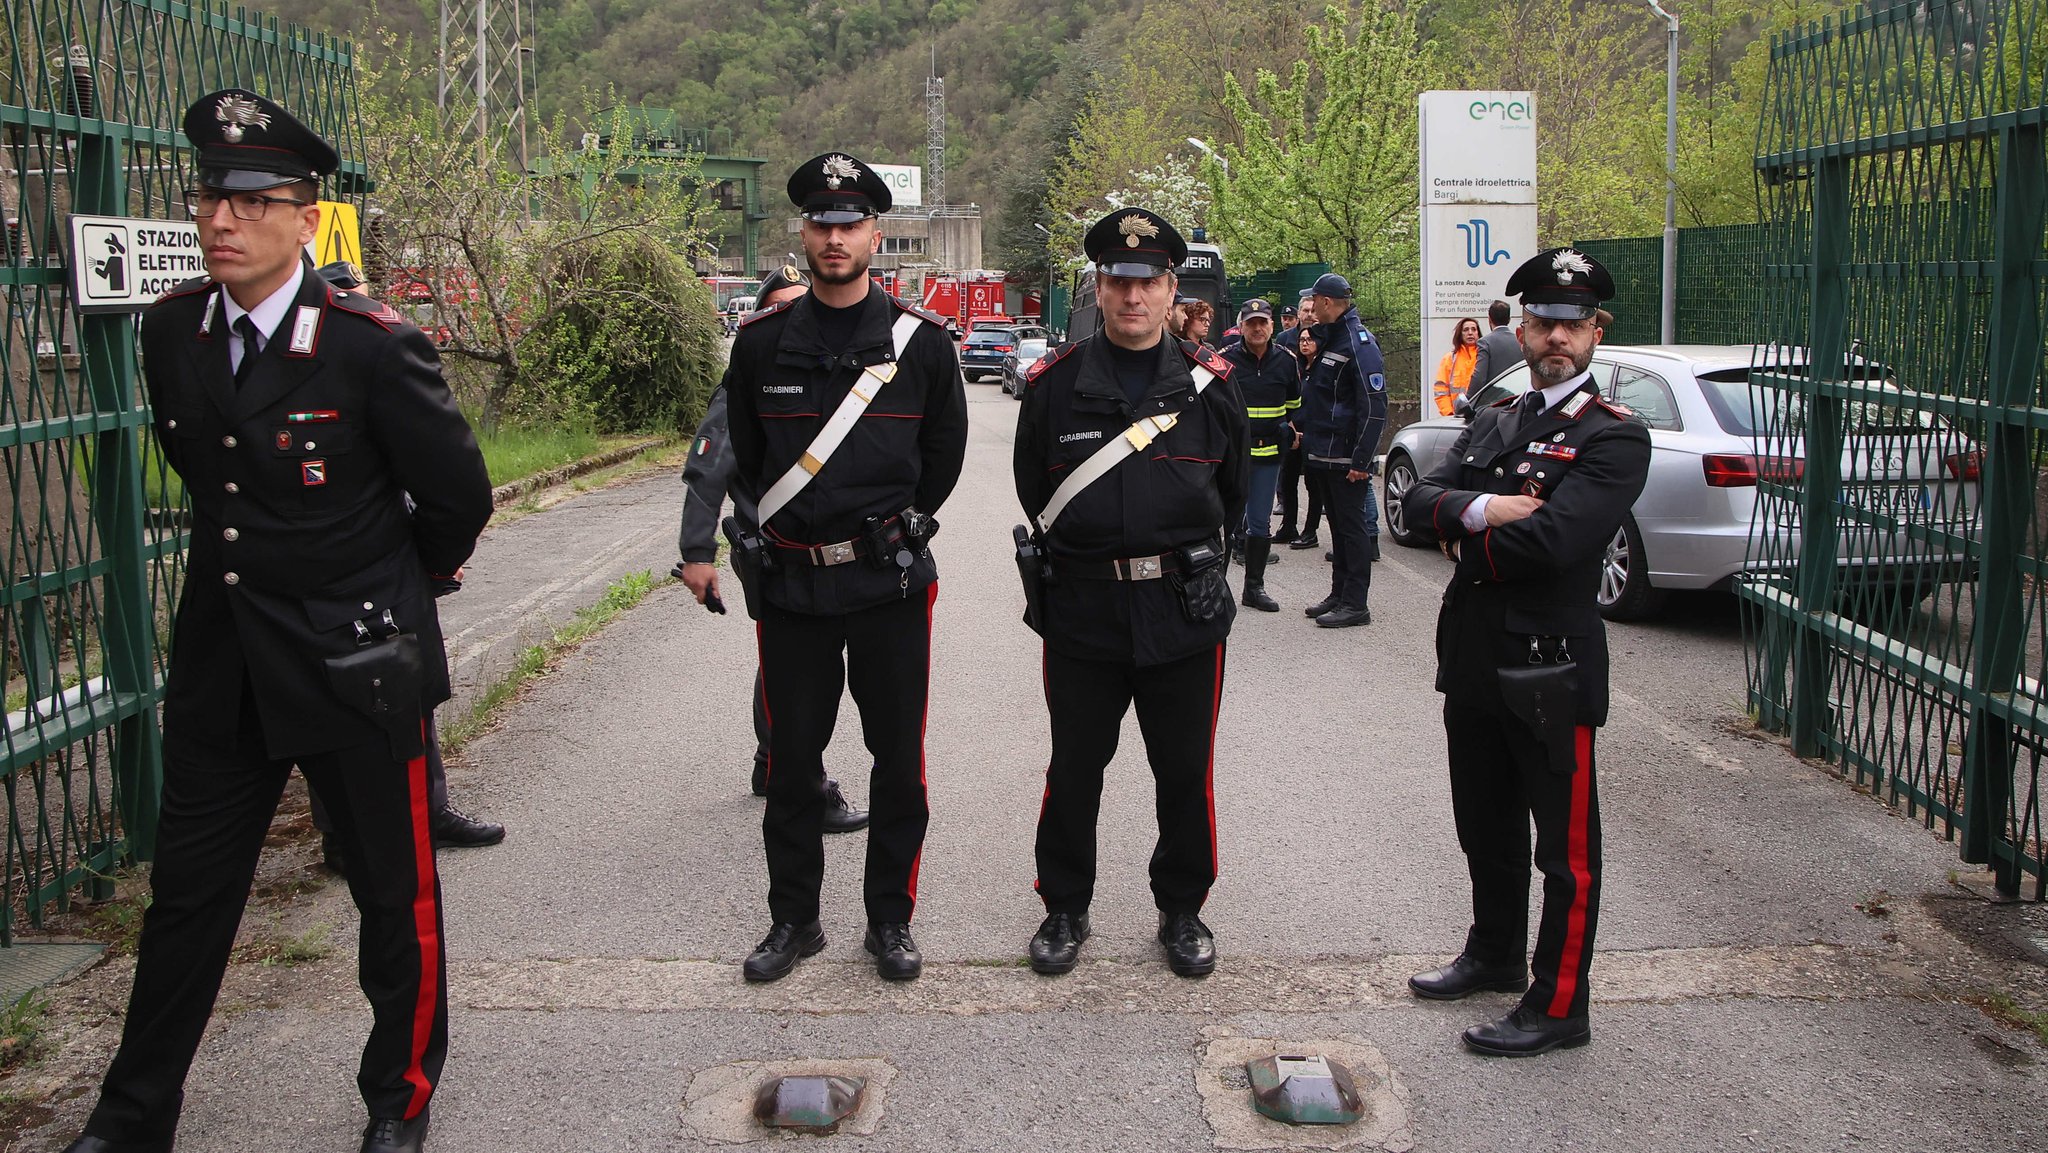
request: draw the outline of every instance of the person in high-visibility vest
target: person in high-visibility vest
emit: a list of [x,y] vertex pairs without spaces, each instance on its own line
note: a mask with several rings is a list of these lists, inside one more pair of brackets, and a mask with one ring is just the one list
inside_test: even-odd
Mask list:
[[1439,415],[1453,415],[1456,397],[1466,394],[1472,380],[1481,334],[1480,325],[1476,319],[1464,318],[1455,323],[1453,349],[1441,359],[1435,375],[1433,391],[1434,404]]

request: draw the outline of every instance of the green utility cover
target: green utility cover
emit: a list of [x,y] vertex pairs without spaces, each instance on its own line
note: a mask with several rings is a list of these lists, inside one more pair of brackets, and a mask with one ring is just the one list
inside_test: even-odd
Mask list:
[[830,1075],[777,1077],[764,1084],[756,1094],[753,1111],[755,1119],[766,1126],[829,1133],[860,1107],[865,1079]]
[[1255,1108],[1263,1115],[1289,1124],[1348,1124],[1362,1119],[1365,1110],[1351,1074],[1344,1066],[1317,1054],[1299,1055],[1276,1055],[1247,1063]]

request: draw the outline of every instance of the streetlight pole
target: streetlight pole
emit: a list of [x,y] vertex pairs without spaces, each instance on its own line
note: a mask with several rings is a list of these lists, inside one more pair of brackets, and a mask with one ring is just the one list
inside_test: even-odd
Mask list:
[[1663,239],[1660,327],[1660,343],[1675,344],[1677,235],[1675,212],[1677,169],[1677,106],[1679,51],[1679,22],[1677,16],[1665,10],[1657,0],[1644,0],[1667,24],[1667,182]]
[[1040,324],[1049,324],[1051,299],[1053,287],[1054,255],[1051,248],[1052,233],[1043,225],[1033,221],[1032,227],[1046,238],[1046,263],[1045,288],[1041,302]]
[[1208,144],[1199,138],[1189,137],[1185,139],[1189,144],[1216,161],[1227,178],[1229,169],[1227,160]]

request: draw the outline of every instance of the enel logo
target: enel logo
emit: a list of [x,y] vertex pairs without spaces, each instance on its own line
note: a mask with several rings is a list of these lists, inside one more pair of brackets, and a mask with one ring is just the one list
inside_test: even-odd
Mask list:
[[1484,120],[1490,115],[1497,115],[1510,122],[1527,121],[1532,119],[1531,109],[1525,100],[1504,101],[1473,101],[1468,108],[1468,114],[1472,120]]

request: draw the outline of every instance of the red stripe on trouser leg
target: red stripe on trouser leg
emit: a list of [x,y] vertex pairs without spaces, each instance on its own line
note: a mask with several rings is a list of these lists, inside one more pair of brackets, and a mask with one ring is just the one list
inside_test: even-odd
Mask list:
[[[920,786],[924,796],[927,814],[929,810],[929,793],[926,772],[925,743],[928,726],[930,691],[930,640],[933,618],[933,610],[938,593],[938,581],[934,580],[928,588],[926,612],[926,627],[927,631],[925,683],[926,687],[925,706],[920,718],[919,735],[919,758]],[[919,873],[921,867],[922,841],[911,863],[908,881],[908,895],[914,908],[917,895]]]
[[1220,860],[1218,854],[1218,836],[1215,811],[1214,768],[1215,736],[1220,715],[1220,703],[1224,673],[1224,645],[1220,643],[1215,648],[1215,668],[1212,695],[1212,709],[1209,730],[1209,743],[1204,785],[1208,819],[1212,879],[1220,873]]
[[1568,864],[1575,886],[1556,976],[1556,988],[1547,1013],[1553,1017],[1567,1017],[1578,990],[1578,976],[1585,945],[1585,929],[1592,879],[1588,853],[1588,824],[1592,777],[1591,759],[1593,728],[1581,725],[1574,730],[1575,765],[1568,829]]
[[[404,1077],[415,1088],[404,1115],[409,1120],[420,1115],[434,1090],[421,1065],[434,1030],[440,995],[441,947],[436,868],[431,833],[425,748],[408,763],[407,769],[416,871],[416,887],[413,910],[421,970],[408,1064]],[[422,740],[431,739],[422,721]]]
[[773,772],[773,716],[768,704],[769,698],[766,691],[765,670],[765,652],[762,637],[762,624],[756,621],[757,654],[757,690],[760,696],[762,712],[770,736],[765,745],[765,754],[763,760],[763,782],[772,780]]

